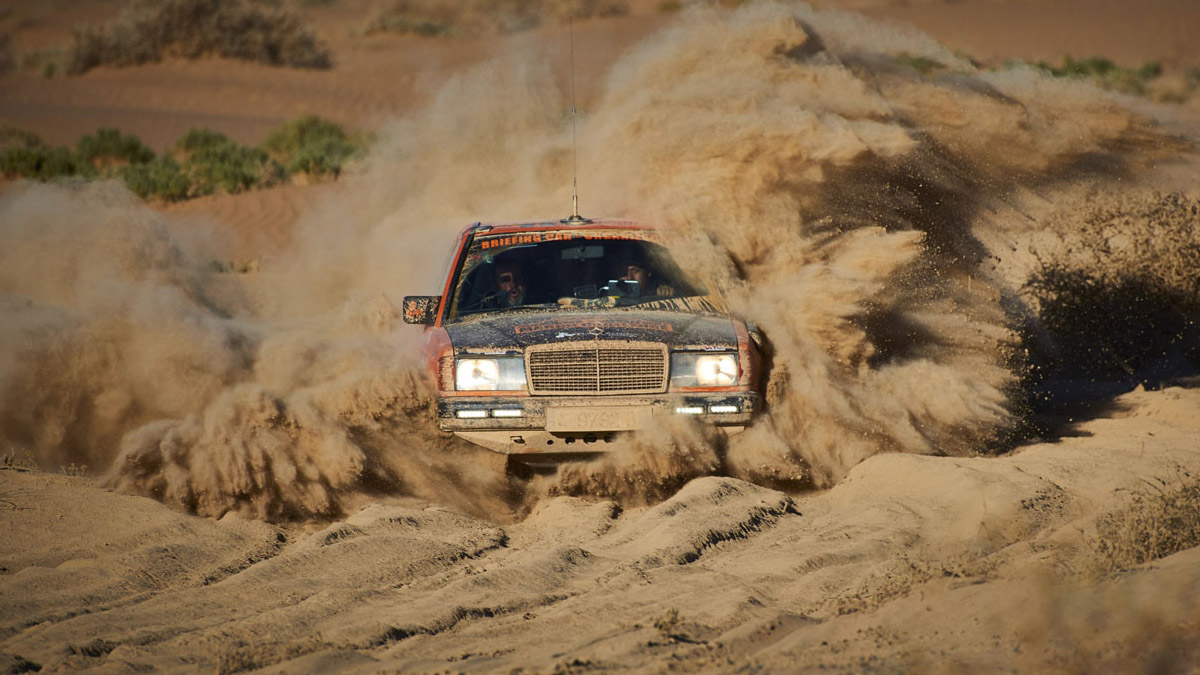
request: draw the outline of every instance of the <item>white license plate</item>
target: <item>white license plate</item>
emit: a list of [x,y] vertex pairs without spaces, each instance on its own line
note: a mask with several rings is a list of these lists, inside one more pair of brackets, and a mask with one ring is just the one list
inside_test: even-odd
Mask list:
[[599,432],[633,430],[645,427],[650,415],[650,408],[642,406],[609,406],[607,407],[550,407],[546,409],[546,430],[552,432]]

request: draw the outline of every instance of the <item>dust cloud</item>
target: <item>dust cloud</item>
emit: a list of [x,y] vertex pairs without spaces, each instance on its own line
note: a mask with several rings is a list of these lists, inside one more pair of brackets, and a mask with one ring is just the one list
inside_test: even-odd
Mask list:
[[470,221],[564,216],[570,201],[571,135],[568,88],[553,75],[544,47],[518,37],[507,54],[450,78],[427,107],[389,125],[361,175],[300,222],[295,244],[255,275],[217,273],[197,227],[151,211],[115,185],[17,187],[0,201],[0,299],[3,303],[0,431],[47,466],[84,462],[121,491],[148,495],[207,516],[238,510],[264,519],[335,516],[351,496],[374,492],[415,494],[484,514],[504,514],[545,494],[601,494],[632,502],[659,500],[695,475],[723,473],[774,486],[828,486],[867,456],[882,452],[966,455],[999,444],[1016,423],[1023,350],[1016,329],[1027,312],[1010,279],[983,264],[993,258],[989,242],[1035,226],[1017,205],[1023,190],[1049,196],[1071,184],[1131,176],[1164,147],[1166,136],[1111,95],[1023,70],[984,72],[920,35],[803,5],[753,3],[736,10],[695,7],[617,61],[579,125],[582,209],[589,216],[628,216],[662,224],[692,268],[704,270],[740,315],[760,326],[769,341],[768,411],[747,432],[727,440],[710,430],[657,428],[632,437],[607,459],[514,487],[498,477],[483,453],[437,433],[419,354],[420,330],[399,323],[396,307],[403,294],[436,293],[453,234]]

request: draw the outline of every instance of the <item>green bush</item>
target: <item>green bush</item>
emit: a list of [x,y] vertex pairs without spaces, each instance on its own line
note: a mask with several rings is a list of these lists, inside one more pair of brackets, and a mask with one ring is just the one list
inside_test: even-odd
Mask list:
[[208,129],[191,129],[164,156],[159,158],[133,135],[125,135],[115,129],[102,128],[78,141],[74,152],[64,147],[51,147],[35,134],[0,124],[0,174],[7,178],[26,178],[43,181],[64,177],[120,177],[134,193],[144,198],[173,201],[220,192],[234,193],[271,186],[285,180],[289,173],[303,173],[316,177],[338,177],[347,161],[363,153],[364,139],[349,134],[339,125],[312,115],[289,122],[272,132],[262,147],[245,147],[221,133]]
[[88,166],[80,164],[68,149],[61,147],[51,147],[43,145],[35,147],[12,147],[0,152],[0,174],[7,178],[28,178],[43,181],[79,175],[89,175],[93,173]]
[[65,148],[55,148],[48,145],[37,135],[8,125],[0,126],[0,174],[7,178],[26,178],[44,181],[76,175],[85,170],[76,159],[75,155]]
[[183,173],[179,164],[169,157],[162,157],[148,163],[128,166],[122,170],[121,177],[130,190],[144,199],[154,198],[167,202],[179,201],[191,197],[191,183]]
[[429,36],[454,35],[482,35],[512,33],[535,28],[548,20],[564,22],[570,18],[579,19],[625,15],[629,10],[627,0],[395,0],[366,25],[366,33],[386,32],[411,33]]
[[192,129],[175,145],[175,152],[182,160],[182,171],[191,185],[190,191],[193,196],[211,194],[218,191],[236,193],[257,187],[267,187],[281,180],[284,175],[283,169],[261,149],[241,146],[223,134],[207,129]]
[[892,57],[896,63],[910,67],[917,71],[923,75],[928,75],[935,71],[946,70],[946,65],[934,59],[920,55],[915,55],[905,52]]
[[76,158],[79,163],[103,170],[115,166],[142,164],[152,161],[156,154],[134,135],[124,135],[115,128],[101,128],[93,135],[82,136],[76,145]]
[[249,3],[242,0],[132,0],[115,19],[102,26],[85,26],[75,30],[65,69],[68,74],[80,74],[100,65],[125,66],[157,61],[167,55],[193,59],[211,55],[270,64],[306,68],[329,68],[332,64],[330,54],[294,14],[280,9],[264,9],[260,3]]
[[306,173],[313,176],[339,176],[345,162],[362,153],[362,144],[351,137],[341,126],[312,114],[287,123],[270,133],[263,144],[263,148],[290,173]]
[[1131,94],[1144,95],[1148,93],[1148,84],[1162,75],[1163,71],[1159,62],[1149,62],[1138,68],[1124,68],[1103,57],[1094,57],[1077,60],[1067,55],[1062,66],[1054,66],[1044,62],[1035,63],[1035,67],[1056,77],[1087,79],[1104,88]]
[[217,191],[236,193],[258,187],[267,187],[277,182],[284,174],[275,162],[262,149],[244,147],[232,143],[193,154],[183,164],[183,170],[191,183],[193,195],[210,194]]

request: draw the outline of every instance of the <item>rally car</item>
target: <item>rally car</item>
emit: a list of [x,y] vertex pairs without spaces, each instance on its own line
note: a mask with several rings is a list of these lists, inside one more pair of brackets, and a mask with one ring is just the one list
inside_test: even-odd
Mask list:
[[657,415],[684,415],[732,432],[743,430],[759,407],[760,343],[755,329],[729,315],[721,298],[681,271],[654,228],[626,220],[590,220],[574,217],[559,221],[472,225],[460,234],[441,296],[405,296],[402,316],[407,323],[425,325],[425,351],[429,372],[438,392],[437,415],[440,428],[497,452],[539,459],[596,453],[620,433],[645,427]]

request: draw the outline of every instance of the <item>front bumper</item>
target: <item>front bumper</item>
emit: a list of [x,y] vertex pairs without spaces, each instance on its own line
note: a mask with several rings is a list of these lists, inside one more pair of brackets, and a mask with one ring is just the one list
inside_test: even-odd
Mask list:
[[745,428],[761,404],[757,391],[671,393],[652,395],[555,397],[473,396],[440,398],[438,404],[439,427],[485,447],[508,454],[580,452],[594,452],[601,449],[595,443],[611,442],[617,433],[645,428],[654,418],[673,415],[689,417],[733,432]]

